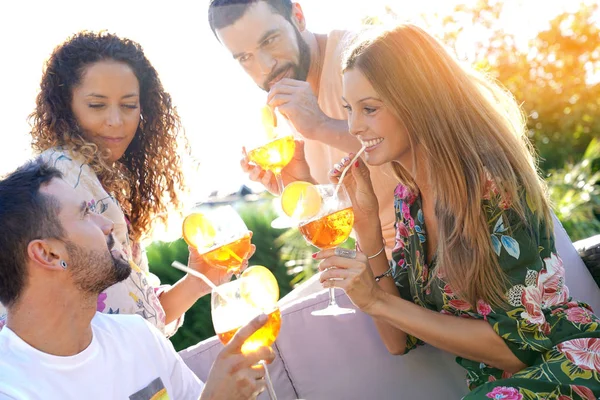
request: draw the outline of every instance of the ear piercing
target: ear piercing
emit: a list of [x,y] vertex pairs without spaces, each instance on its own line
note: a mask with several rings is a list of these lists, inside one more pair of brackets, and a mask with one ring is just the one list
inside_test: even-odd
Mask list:
[[60,264],[60,265],[63,269],[67,269],[67,263],[63,260],[61,260],[59,264]]

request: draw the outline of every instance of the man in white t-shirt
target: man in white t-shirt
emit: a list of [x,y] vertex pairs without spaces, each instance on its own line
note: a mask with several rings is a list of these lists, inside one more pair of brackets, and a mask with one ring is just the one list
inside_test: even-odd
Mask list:
[[114,249],[113,222],[89,210],[89,201],[62,180],[61,172],[37,160],[23,166],[0,182],[0,300],[8,309],[7,325],[0,332],[0,399],[130,399],[134,400],[165,399],[252,399],[264,389],[264,368],[255,366],[259,360],[273,361],[274,354],[270,348],[264,347],[251,354],[243,355],[240,349],[245,340],[266,322],[266,316],[260,316],[241,329],[218,356],[204,385],[184,363],[171,344],[159,331],[138,315],[107,315],[96,312],[98,294],[107,287],[127,277],[132,270],[120,251]]

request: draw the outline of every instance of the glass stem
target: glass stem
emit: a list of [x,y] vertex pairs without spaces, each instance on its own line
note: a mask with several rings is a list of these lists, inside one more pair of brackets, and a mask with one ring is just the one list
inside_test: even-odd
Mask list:
[[279,195],[281,195],[285,187],[283,181],[282,177],[281,176],[281,172],[280,174],[279,172],[274,174],[275,176],[279,192]]
[[329,288],[329,303],[328,307],[333,307],[337,306],[337,303],[335,297],[335,288]]

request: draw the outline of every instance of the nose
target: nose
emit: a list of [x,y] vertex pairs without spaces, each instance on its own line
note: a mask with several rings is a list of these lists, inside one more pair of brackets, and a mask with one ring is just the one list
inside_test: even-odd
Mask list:
[[358,113],[349,113],[348,118],[349,133],[354,136],[356,136],[361,133],[364,129],[361,127],[360,114]]
[[267,52],[263,51],[257,53],[257,64],[261,74],[265,76],[271,73],[275,68],[277,61]]
[[117,127],[122,125],[123,121],[121,113],[121,110],[117,107],[113,107],[109,108],[107,117],[106,122],[108,126],[115,126]]
[[93,214],[94,221],[106,236],[110,235],[113,232],[114,228],[114,222],[109,219],[101,214]]

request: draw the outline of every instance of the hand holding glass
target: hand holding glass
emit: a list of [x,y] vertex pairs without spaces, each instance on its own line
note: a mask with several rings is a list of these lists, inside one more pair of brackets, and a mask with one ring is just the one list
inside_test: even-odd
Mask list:
[[[351,201],[346,191],[345,187],[341,186],[336,190],[336,185],[319,185],[313,186],[311,190],[317,190],[322,200],[321,206],[317,213],[309,218],[300,221],[299,226],[299,230],[306,240],[311,244],[321,249],[327,249],[336,247],[346,241],[352,231],[354,220],[354,215]],[[342,308],[337,305],[334,294],[334,288],[329,288],[329,305],[323,310],[314,311],[312,314],[317,316],[328,315],[338,315],[354,313],[355,309]]]
[[251,233],[237,212],[230,206],[222,206],[200,213],[191,213],[183,222],[183,237],[190,246],[195,247],[206,262],[213,267],[226,270],[231,273],[239,274],[240,270],[251,251]]
[[[262,119],[266,142],[260,140],[261,144],[248,152],[247,154],[249,161],[259,166],[263,169],[272,171],[277,181],[279,193],[282,193],[284,186],[280,171],[291,162],[294,154],[296,144],[290,130],[277,124],[276,112],[267,105],[262,108]],[[280,116],[279,120],[284,119]]]
[[[247,269],[239,279],[220,285],[217,290],[212,290],[211,306],[213,326],[217,335],[222,343],[226,345],[240,328],[262,313],[267,315],[268,319],[264,326],[259,329],[246,340],[242,347],[242,353],[251,352],[262,346],[271,346],[277,338],[281,324],[281,315],[277,303],[279,291],[276,279],[267,268],[260,266],[254,266]],[[275,400],[276,398],[266,367],[263,363],[266,373],[266,381],[271,399]]]

